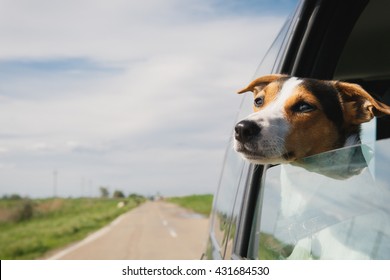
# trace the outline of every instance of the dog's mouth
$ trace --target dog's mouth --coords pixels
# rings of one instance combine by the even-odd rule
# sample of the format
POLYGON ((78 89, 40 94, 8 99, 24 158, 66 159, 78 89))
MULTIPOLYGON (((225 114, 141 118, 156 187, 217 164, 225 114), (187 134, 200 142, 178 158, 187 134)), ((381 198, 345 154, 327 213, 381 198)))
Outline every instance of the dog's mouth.
POLYGON ((294 152, 281 152, 279 148, 275 146, 267 146, 263 147, 263 146, 259 147, 257 143, 244 144, 238 141, 236 141, 234 146, 235 150, 239 153, 247 160, 251 162, 256 164, 277 163, 290 162, 295 160, 294 152))

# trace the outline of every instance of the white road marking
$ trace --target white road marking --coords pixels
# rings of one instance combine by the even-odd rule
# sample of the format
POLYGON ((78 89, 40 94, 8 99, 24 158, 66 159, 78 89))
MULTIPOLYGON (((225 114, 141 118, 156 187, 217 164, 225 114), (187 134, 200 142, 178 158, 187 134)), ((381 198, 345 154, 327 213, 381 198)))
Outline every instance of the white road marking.
POLYGON ((172 238, 177 238, 178 236, 177 232, 175 230, 172 226, 170 226, 168 222, 163 216, 159 208, 158 211, 158 215, 160 219, 163 226, 167 228, 168 232, 172 238))
POLYGON ((175 230, 171 228, 168 228, 168 230, 170 234, 173 238, 176 238, 178 236, 175 230))
POLYGON ((168 232, 169 233, 171 237, 176 238, 178 235, 174 229, 175 228, 171 227, 166 219, 162 218, 162 216, 160 213, 160 218, 163 226, 167 228, 168 232))

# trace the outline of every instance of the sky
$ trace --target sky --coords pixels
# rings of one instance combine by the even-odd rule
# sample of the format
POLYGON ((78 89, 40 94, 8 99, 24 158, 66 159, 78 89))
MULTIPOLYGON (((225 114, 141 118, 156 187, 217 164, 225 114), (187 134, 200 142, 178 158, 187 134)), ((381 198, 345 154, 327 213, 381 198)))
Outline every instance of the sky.
POLYGON ((14 194, 31 197, 70 196, 99 196, 99 187, 106 187, 111 193, 119 189, 126 195, 131 194, 175 196, 215 192, 226 148, 230 145, 229 140, 242 97, 234 93, 251 80, 259 63, 287 17, 294 9, 297 0, 143 0, 112 0, 108 1, 76 0, 63 1, 51 0, 0 0, 0 196, 14 194))

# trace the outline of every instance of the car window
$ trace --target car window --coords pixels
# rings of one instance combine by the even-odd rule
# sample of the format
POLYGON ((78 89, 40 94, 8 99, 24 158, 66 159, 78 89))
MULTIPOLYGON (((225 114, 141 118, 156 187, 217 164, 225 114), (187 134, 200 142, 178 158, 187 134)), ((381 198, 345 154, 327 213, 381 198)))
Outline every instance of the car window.
POLYGON ((291 23, 289 18, 283 26, 281 30, 271 46, 261 62, 255 72, 255 77, 258 77, 271 73, 275 65, 278 65, 277 60, 281 59, 282 55, 281 50, 285 48, 282 48, 283 43, 287 41, 287 37, 286 36, 291 23))
POLYGON ((214 204, 211 223, 212 236, 217 244, 213 246, 218 248, 220 253, 220 258, 224 257, 225 248, 229 235, 234 204, 238 186, 241 179, 244 168, 244 163, 230 148, 225 155, 225 163, 220 180, 219 187, 214 204))
MULTIPOLYGON (((234 250, 239 251, 234 243, 239 225, 241 211, 244 192, 246 188, 248 173, 251 172, 249 164, 229 146, 226 151, 222 173, 220 177, 220 181, 213 207, 213 212, 211 216, 211 238, 212 246, 219 251, 219 256, 213 256, 208 258, 231 258, 233 254, 237 257, 241 255, 234 250)), ((292 28, 292 16, 287 20, 257 69, 255 76, 270 73, 272 73, 275 66, 275 62, 282 54, 280 52, 282 45, 287 43, 286 39, 286 35, 289 29, 292 28)), ((240 120, 252 112, 253 97, 249 95, 244 95, 242 101, 237 119, 240 120)), ((232 143, 232 139, 230 139, 229 143, 232 143)))
POLYGON ((390 176, 387 169, 390 158, 390 139, 380 141, 339 149, 310 157, 306 159, 307 166, 280 165, 269 168, 259 202, 262 206, 254 222, 251 244, 258 244, 252 247, 248 257, 254 259, 390 259, 390 194, 389 180, 390 176))
POLYGON ((295 11, 291 13, 285 22, 280 31, 278 35, 274 41, 259 65, 255 72, 254 78, 255 78, 272 73, 279 73, 283 66, 281 62, 285 60, 290 45, 291 47, 294 32, 296 29, 300 19, 298 15, 302 12, 303 6, 303 1, 297 2, 297 6, 295 11))
POLYGON ((241 204, 243 200, 244 191, 246 190, 247 182, 246 178, 248 177, 249 170, 250 164, 246 163, 245 162, 242 174, 243 174, 242 178, 240 181, 235 198, 231 220, 231 226, 228 234, 226 237, 226 247, 224 259, 231 259, 234 252, 234 246, 235 238, 237 234, 237 230, 239 227, 238 223, 240 218, 239 216, 241 212, 239 211, 242 209, 241 204))

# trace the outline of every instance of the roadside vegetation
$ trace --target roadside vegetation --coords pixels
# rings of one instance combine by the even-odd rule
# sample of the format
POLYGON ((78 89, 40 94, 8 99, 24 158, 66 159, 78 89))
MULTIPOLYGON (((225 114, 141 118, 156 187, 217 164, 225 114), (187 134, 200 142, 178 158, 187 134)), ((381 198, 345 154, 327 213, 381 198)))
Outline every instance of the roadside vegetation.
POLYGON ((206 194, 202 195, 195 195, 179 197, 175 197, 167 198, 166 201, 173 203, 174 203, 180 206, 188 209, 193 210, 193 211, 206 216, 209 216, 211 211, 213 199, 213 195, 209 194, 206 194))
POLYGON ((18 196, 4 197, 0 200, 0 259, 34 259, 42 257, 46 252, 63 246, 82 239, 92 232, 106 225, 120 215, 144 202, 144 197, 137 195, 131 195, 127 198, 82 198, 68 199, 62 198, 40 199, 26 199, 18 196))

